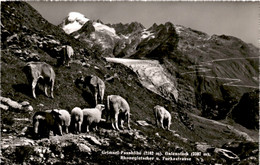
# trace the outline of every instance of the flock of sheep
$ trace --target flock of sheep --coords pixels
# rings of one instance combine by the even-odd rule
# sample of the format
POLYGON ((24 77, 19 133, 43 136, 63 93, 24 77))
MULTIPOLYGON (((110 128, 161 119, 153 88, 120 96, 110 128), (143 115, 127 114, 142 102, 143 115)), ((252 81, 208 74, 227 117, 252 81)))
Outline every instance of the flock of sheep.
MULTIPOLYGON (((83 84, 84 89, 87 85, 95 97, 96 108, 86 108, 82 109, 78 107, 76 107, 71 110, 71 114, 66 110, 60 110, 56 109, 36 112, 33 117, 33 124, 34 134, 35 138, 40 138, 45 137, 49 138, 50 131, 53 131, 53 134, 63 135, 63 129, 67 134, 69 131, 69 127, 71 127, 73 133, 77 134, 82 132, 82 129, 84 129, 88 132, 91 125, 96 124, 95 129, 97 129, 97 125, 101 120, 102 112, 105 108, 105 105, 101 103, 103 103, 105 88, 105 84, 99 77, 92 75, 78 78, 75 82, 76 85, 83 84)), ((28 62, 23 69, 23 71, 26 75, 29 82, 31 84, 33 97, 36 99, 35 88, 39 79, 44 80, 44 91, 46 96, 48 97, 47 87, 50 86, 51 98, 54 98, 53 92, 55 79, 55 73, 52 67, 48 64, 44 62, 28 62)), ((118 123, 120 120, 120 127, 124 130, 124 121, 128 121, 127 122, 128 129, 131 129, 130 124, 130 107, 126 100, 122 97, 118 95, 108 95, 106 103, 107 113, 107 122, 109 115, 112 122, 113 129, 119 130, 118 123)), ((154 113, 157 126, 160 126, 164 129, 170 130, 171 120, 171 114, 163 107, 158 105, 154 107, 154 113), (164 128, 164 120, 167 124, 164 128)), ((69 65, 69 61, 73 53, 73 49, 69 49, 65 47, 64 55, 64 60, 67 60, 63 64, 69 65)))

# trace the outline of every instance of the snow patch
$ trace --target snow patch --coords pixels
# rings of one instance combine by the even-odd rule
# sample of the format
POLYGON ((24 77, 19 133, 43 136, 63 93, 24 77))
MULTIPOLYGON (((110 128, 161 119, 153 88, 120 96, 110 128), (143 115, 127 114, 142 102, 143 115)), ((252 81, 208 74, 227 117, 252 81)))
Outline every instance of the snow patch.
POLYGON ((177 25, 176 24, 175 29, 177 33, 178 34, 179 34, 185 29, 181 26, 177 25))
POLYGON ((146 30, 145 28, 144 31, 143 30, 141 38, 144 39, 149 37, 154 38, 153 32, 152 34, 151 32, 146 30))

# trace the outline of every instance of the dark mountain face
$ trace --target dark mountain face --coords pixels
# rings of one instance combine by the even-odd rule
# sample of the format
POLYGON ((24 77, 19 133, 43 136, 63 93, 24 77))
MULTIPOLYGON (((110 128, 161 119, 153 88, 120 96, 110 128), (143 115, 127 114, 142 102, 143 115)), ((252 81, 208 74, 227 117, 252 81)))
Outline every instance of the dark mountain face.
POLYGON ((238 102, 241 96, 245 93, 253 90, 258 87, 259 80, 256 78, 259 72, 258 67, 259 64, 258 59, 258 49, 250 44, 247 44, 237 38, 223 35, 219 36, 216 35, 210 36, 204 33, 180 26, 176 27, 179 37, 178 49, 180 56, 173 57, 175 60, 184 62, 178 67, 180 76, 184 78, 186 82, 195 83, 195 93, 198 97, 197 102, 201 102, 201 95, 204 93, 210 93, 219 99, 223 99, 229 102, 238 102))
POLYGON ((168 22, 163 25, 162 24, 158 26, 154 25, 146 31, 151 31, 149 32, 153 34, 152 37, 145 38, 137 47, 137 51, 133 56, 132 54, 131 58, 147 58, 161 60, 165 58, 170 58, 171 54, 177 51, 178 39, 178 35, 177 35, 173 24, 169 22, 168 22))
POLYGON ((129 23, 125 24, 120 23, 116 24, 107 24, 108 26, 112 27, 117 31, 115 32, 119 35, 128 35, 132 33, 135 33, 140 32, 146 28, 140 23, 136 22, 131 22, 133 23, 127 24, 129 23))
POLYGON ((259 90, 255 90, 255 91, 247 93, 244 94, 237 105, 235 106, 233 111, 232 112, 232 116, 236 122, 250 129, 254 129, 259 130, 259 101, 258 103, 259 95, 259 90))

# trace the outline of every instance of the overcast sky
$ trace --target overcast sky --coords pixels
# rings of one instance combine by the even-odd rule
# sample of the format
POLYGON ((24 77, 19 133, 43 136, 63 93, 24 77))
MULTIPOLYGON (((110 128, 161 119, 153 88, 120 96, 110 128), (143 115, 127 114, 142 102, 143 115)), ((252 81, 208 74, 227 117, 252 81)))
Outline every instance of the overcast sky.
POLYGON ((205 32, 210 35, 215 34, 219 35, 223 34, 230 35, 237 37, 248 43, 252 43, 256 46, 258 46, 259 20, 259 2, 245 2, 164 2, 159 2, 27 2, 30 4, 46 19, 50 22, 56 25, 60 24, 64 18, 68 15, 69 12, 80 12, 88 18, 91 19, 99 19, 104 23, 130 23, 134 21, 141 22, 147 29, 154 23, 160 24, 169 21, 176 25, 181 25, 205 32))

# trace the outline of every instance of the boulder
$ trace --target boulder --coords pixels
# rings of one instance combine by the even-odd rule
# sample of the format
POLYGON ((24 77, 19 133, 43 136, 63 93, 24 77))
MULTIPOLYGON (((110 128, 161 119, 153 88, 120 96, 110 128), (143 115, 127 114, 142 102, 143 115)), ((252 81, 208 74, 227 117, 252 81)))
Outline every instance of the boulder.
POLYGON ((202 152, 207 152, 208 149, 213 147, 203 142, 196 142, 195 145, 198 150, 202 152))
POLYGON ((236 161, 240 161, 240 158, 235 154, 231 151, 224 149, 219 148, 215 148, 214 150, 214 154, 215 153, 221 157, 225 158, 224 159, 236 161))
POLYGON ((136 121, 138 125, 143 126, 150 126, 150 124, 145 121, 141 120, 137 120, 139 121, 136 121))
POLYGON ((32 106, 27 104, 28 103, 23 102, 23 104, 17 103, 19 102, 14 101, 9 98, 7 98, 0 96, 0 102, 1 100, 0 108, 5 110, 9 109, 10 106, 13 109, 28 111, 33 111, 33 107, 32 106))
POLYGON ((91 148, 84 144, 78 144, 79 150, 81 152, 85 152, 90 153, 91 152, 91 148))
POLYGON ((91 143, 93 144, 100 145, 102 144, 93 136, 88 135, 84 137, 86 139, 91 143))

